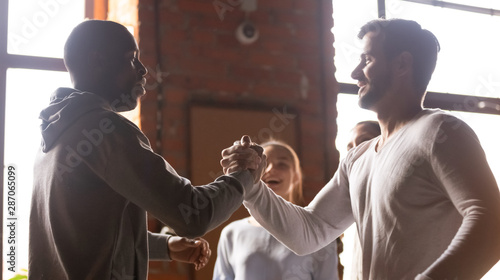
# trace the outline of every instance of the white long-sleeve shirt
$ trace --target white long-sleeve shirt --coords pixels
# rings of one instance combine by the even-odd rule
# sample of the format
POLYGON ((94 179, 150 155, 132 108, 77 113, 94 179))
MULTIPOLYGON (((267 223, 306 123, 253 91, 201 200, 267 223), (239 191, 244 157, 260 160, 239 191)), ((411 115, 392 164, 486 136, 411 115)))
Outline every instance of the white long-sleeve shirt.
POLYGON ((338 266, 337 245, 335 241, 316 252, 305 256, 298 256, 280 243, 263 228, 250 223, 249 218, 245 218, 231 223, 222 230, 221 237, 218 244, 217 251, 217 258, 214 269, 213 280, 281 280, 338 280, 338 266))
POLYGON ((315 251, 330 243, 355 221, 363 250, 363 279, 478 279, 500 259, 500 196, 497 184, 486 161, 484 153, 474 132, 463 121, 437 110, 424 110, 411 121, 392 135, 380 150, 375 150, 379 137, 364 143, 351 151, 341 163, 338 170, 332 179, 306 208, 295 206, 276 196, 261 182, 247 192, 244 204, 259 223, 289 248, 299 254, 307 254, 315 251))

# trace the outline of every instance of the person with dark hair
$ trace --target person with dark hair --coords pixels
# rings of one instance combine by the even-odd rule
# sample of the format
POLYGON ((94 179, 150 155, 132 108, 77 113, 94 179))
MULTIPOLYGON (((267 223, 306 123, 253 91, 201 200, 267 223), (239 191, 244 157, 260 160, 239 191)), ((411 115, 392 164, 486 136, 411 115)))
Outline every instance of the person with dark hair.
MULTIPOLYGON (((377 137, 381 134, 381 129, 379 123, 376 121, 361 121, 356 124, 352 129, 349 141, 347 145, 347 151, 357 147, 363 143, 377 137)), ((358 234, 356 229, 356 234, 353 239, 354 243, 353 244, 352 256, 351 269, 351 280, 363 280, 362 267, 362 251, 358 234)))
POLYGON ((366 141, 374 138, 380 135, 381 131, 380 126, 377 121, 361 121, 356 124, 351 131, 350 139, 347 145, 347 151, 357 146, 366 141))
POLYGON ((408 20, 398 19, 384 20, 376 19, 365 24, 360 30, 358 34, 358 39, 363 39, 367 33, 375 34, 379 34, 385 38, 382 44, 382 50, 385 57, 390 60, 404 52, 408 52, 412 57, 412 69, 414 86, 417 93, 422 95, 426 93, 426 89, 436 65, 438 52, 440 51, 440 45, 434 34, 427 30, 422 28, 417 22, 408 20))
POLYGON ((91 20, 78 24, 71 33, 65 46, 64 59, 75 88, 58 88, 51 97, 50 104, 40 113, 42 139, 41 148, 36 157, 30 221, 29 258, 29 279, 61 280, 66 279, 147 279, 148 259, 170 259, 192 263, 199 269, 207 263, 210 253, 207 242, 202 239, 190 240, 179 236, 191 238, 200 236, 224 222, 241 204, 245 185, 251 186, 255 179, 249 171, 243 171, 220 177, 210 184, 194 187, 189 180, 178 175, 168 162, 153 151, 147 138, 138 127, 117 112, 133 110, 145 92, 145 76, 147 71, 139 58, 139 51, 135 39, 125 27, 115 22, 91 20), (174 230, 178 236, 155 234, 147 231, 146 211, 174 230))
MULTIPOLYGON (((298 256, 291 251, 273 237, 251 216, 231 223, 222 230, 220 239, 218 244, 217 255, 213 278, 215 280, 228 280, 239 279, 243 280, 280 279, 323 280, 335 280, 339 279, 337 268, 338 259, 336 241, 318 251, 306 256, 298 256)), ((271 140, 262 144, 268 163, 263 175, 262 179, 275 194, 294 204, 302 206, 306 205, 303 195, 302 178, 302 173, 299 159, 293 148, 283 142, 275 140, 271 140)))
MULTIPOLYGON (((427 85, 435 67, 439 45, 435 37, 416 22, 402 19, 380 19, 366 24, 360 33, 364 46, 359 65, 352 71, 352 78, 358 81, 359 106, 376 112, 381 129, 381 136, 365 142, 350 151, 331 180, 306 207, 285 203, 266 187, 262 181, 245 191, 244 204, 255 219, 275 237, 297 254, 309 254, 330 243, 352 224, 356 222, 362 249, 362 279, 414 279, 423 280, 480 279, 500 258, 500 192, 477 137, 471 128, 458 118, 439 110, 421 108, 427 85)), ((221 163, 226 173, 248 169, 249 164, 256 164, 254 150, 234 145, 223 151, 221 163), (251 158, 242 154, 244 150, 254 153, 251 158)))

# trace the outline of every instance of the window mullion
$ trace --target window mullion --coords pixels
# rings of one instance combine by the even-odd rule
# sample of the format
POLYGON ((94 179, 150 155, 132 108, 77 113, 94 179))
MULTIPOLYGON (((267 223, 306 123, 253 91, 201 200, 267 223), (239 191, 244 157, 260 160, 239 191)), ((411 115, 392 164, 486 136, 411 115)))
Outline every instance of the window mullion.
MULTIPOLYGON (((445 110, 480 113, 500 115, 500 98, 495 98, 466 95, 436 92, 428 91, 424 103, 424 107, 433 108, 437 108, 445 110)), ((357 95, 359 89, 355 84, 339 83, 339 93, 352 94, 357 95)))
POLYGON ((381 18, 386 18, 386 13, 385 0, 377 0, 378 12, 378 17, 381 18))
POLYGON ((43 70, 62 71, 66 71, 66 66, 65 68, 64 62, 62 58, 58 58, 42 57, 34 56, 18 55, 8 54, 5 56, 6 60, 6 65, 10 68, 15 68, 36 69, 43 70))

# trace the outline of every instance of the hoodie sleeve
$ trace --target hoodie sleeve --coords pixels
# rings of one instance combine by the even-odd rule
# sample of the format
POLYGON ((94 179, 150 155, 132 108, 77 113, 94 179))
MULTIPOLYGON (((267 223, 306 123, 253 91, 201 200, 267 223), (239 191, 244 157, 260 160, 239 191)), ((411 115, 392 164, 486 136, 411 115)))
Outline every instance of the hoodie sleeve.
POLYGON ((168 246, 168 242, 171 236, 172 235, 165 234, 161 234, 153 233, 148 231, 148 237, 149 259, 152 260, 171 260, 170 255, 169 247, 168 246))
POLYGON ((172 167, 159 155, 153 152, 145 135, 133 124, 121 116, 112 115, 105 124, 100 125, 103 137, 101 142, 98 146, 100 158, 94 158, 95 162, 90 165, 107 183, 114 190, 130 201, 153 215, 174 230, 177 235, 193 238, 203 235, 229 218, 232 213, 239 208, 243 200, 244 186, 251 186, 253 182, 253 177, 247 170, 218 178, 213 182, 202 186, 193 186, 189 180, 178 175, 172 167))

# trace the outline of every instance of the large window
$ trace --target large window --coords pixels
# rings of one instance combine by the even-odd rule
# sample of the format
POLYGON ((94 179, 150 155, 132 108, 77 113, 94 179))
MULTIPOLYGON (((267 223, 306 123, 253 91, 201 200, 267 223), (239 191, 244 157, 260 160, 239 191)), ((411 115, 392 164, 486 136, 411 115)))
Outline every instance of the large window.
POLYGON ((69 74, 67 73, 62 60, 64 43, 72 28, 86 18, 92 18, 97 5, 104 5, 105 1, 77 0, 10 0, 0 2, 0 155, 4 168, 2 173, 3 197, 2 211, 3 215, 2 240, 2 279, 9 279, 18 273, 23 274, 28 265, 28 224, 32 184, 33 163, 40 141, 39 123, 38 116, 42 108, 48 105, 50 94, 58 87, 71 85, 69 74), (7 182, 12 182, 15 177, 16 188, 8 188, 7 182))
MULTIPOLYGON (((433 32, 440 42, 441 48, 436 69, 428 88, 429 91, 425 103, 425 107, 438 108, 448 111, 462 119, 474 129, 480 140, 491 168, 498 182, 500 182, 500 147, 497 140, 500 136, 500 132, 496 128, 500 122, 500 73, 497 65, 500 65, 500 57, 496 54, 500 48, 500 37, 496 35, 495 30, 500 30, 500 2, 495 0, 459 0, 439 1, 415 0, 333 0, 334 22, 336 77, 340 84, 341 92, 338 97, 338 134, 336 143, 342 157, 346 155, 346 145, 350 130, 357 122, 368 119, 376 120, 376 115, 357 106, 357 87, 349 75, 359 61, 359 56, 362 51, 361 41, 356 36, 361 26, 368 21, 379 17, 412 19, 418 22, 425 28, 433 32)), ((346 265, 344 279, 350 279, 350 253, 355 230, 351 229, 345 235, 345 253, 341 254, 342 262, 346 265)), ((482 280, 500 279, 500 266, 498 263, 482 280)))
MULTIPOLYGON (((16 204, 15 215, 11 215, 17 218, 15 239, 16 247, 17 270, 27 268, 28 250, 28 222, 32 184, 32 173, 35 156, 40 145, 40 136, 38 114, 47 105, 51 92, 58 87, 71 85, 67 72, 41 70, 21 69, 8 69, 7 74, 5 133, 5 152, 4 161, 6 166, 14 166, 16 170, 17 187, 15 197, 16 204), (29 78, 29 84, 25 80, 29 78)), ((10 239, 4 237, 4 257, 10 252, 10 239)), ((8 273, 9 264, 4 270, 9 278, 3 278, 8 280, 12 273, 8 273)), ((6 221, 11 216, 6 209, 4 216, 6 221)), ((4 234, 9 238, 10 230, 4 229, 4 234)), ((4 194, 8 197, 7 188, 4 194)), ((4 203, 8 203, 7 198, 4 203)))

